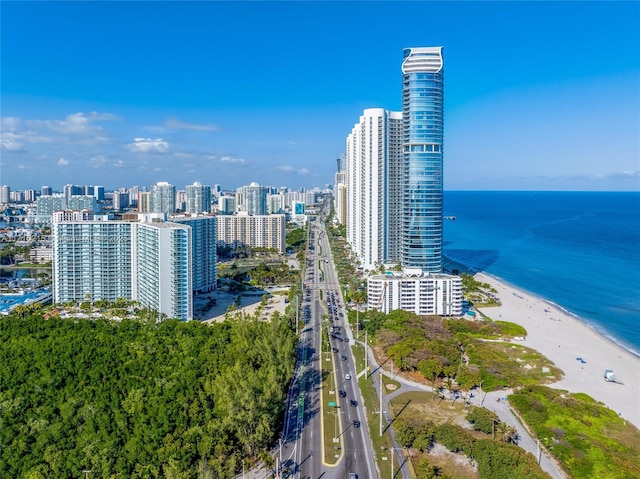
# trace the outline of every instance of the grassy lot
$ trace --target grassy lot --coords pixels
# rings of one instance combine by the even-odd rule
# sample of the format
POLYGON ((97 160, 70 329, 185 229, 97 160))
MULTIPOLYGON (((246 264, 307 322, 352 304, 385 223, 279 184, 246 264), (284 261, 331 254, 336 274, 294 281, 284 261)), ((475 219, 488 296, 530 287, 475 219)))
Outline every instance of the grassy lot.
POLYGON ((523 389, 510 396, 510 402, 519 412, 545 445, 561 462, 566 471, 575 479, 584 478, 619 479, 640 477, 640 431, 632 425, 627 423, 615 413, 584 393, 574 394, 541 386, 531 386, 523 389))

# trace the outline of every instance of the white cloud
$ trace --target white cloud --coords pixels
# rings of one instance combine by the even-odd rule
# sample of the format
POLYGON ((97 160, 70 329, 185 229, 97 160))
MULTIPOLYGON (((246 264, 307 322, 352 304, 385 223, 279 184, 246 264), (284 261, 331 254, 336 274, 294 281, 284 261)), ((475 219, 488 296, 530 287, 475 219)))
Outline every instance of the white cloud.
POLYGON ((181 121, 175 118, 168 118, 163 124, 164 128, 179 129, 184 129, 198 131, 215 131, 219 130, 219 126, 212 124, 201 124, 189 123, 181 121))
POLYGON ((119 159, 117 160, 113 160, 108 158, 104 155, 96 155, 88 160, 88 165, 94 168, 111 167, 119 167, 124 166, 124 161, 119 159))
POLYGON ((69 161, 63 158, 60 158, 57 163, 60 166, 67 166, 69 163, 69 161))
POLYGON ((3 131, 13 131, 17 130, 20 126, 21 122, 20 118, 14 117, 3 117, 0 121, 0 126, 3 131))
POLYGON ((224 156, 220 158, 221 163, 222 162, 239 163, 245 163, 246 161, 245 159, 239 158, 235 158, 228 156, 224 156))
POLYGON ((24 138, 22 135, 18 135, 10 131, 2 131, 0 139, 0 144, 3 149, 13 151, 17 151, 22 150, 24 144, 20 141, 24 138))
POLYGON ((138 153, 157 152, 166 152, 169 148, 169 143, 165 141, 160 138, 156 139, 146 138, 135 138, 133 143, 128 144, 127 147, 130 151, 138 153))
POLYGON ((291 173, 296 173, 300 175, 304 175, 309 174, 309 170, 306 168, 297 169, 297 171, 293 166, 289 165, 285 165, 283 166, 279 166, 276 168, 284 172, 291 173))
POLYGON ((27 169, 31 169, 31 166, 22 164, 21 163, 18 167, 18 169, 23 170, 27 169))
POLYGON ((63 134, 88 135, 103 131, 103 128, 92 123, 95 121, 106 120, 116 120, 121 119, 114 114, 93 112, 87 114, 80 112, 69 115, 63 120, 32 120, 25 122, 29 125, 38 126, 42 125, 51 130, 63 134))

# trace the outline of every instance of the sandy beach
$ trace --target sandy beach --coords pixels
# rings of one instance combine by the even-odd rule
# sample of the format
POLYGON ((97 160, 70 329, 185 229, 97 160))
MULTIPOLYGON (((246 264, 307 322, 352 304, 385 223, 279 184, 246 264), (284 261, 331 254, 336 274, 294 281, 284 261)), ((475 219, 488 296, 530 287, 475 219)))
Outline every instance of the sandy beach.
POLYGON ((583 392, 604 404, 640 429, 640 358, 627 351, 601 335, 579 320, 555 306, 484 273, 478 273, 474 276, 479 281, 491 284, 498 292, 498 296, 502 304, 501 307, 479 308, 481 312, 494 320, 502 320, 516 323, 527 329, 527 337, 521 344, 536 350, 543 354, 565 372, 565 377, 560 381, 549 386, 571 392, 583 392), (605 381, 603 372, 607 369, 613 370, 619 383, 605 381), (585 363, 578 362, 577 357, 583 358, 585 363))

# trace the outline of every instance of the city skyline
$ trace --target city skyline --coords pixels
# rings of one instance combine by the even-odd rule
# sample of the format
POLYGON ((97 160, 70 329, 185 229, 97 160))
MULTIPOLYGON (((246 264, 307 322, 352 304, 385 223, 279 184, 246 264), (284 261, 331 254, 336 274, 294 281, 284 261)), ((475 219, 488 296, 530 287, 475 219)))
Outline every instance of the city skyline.
POLYGON ((107 190, 167 181, 180 187, 197 182, 233 189, 251 182, 294 188, 332 184, 336 160, 345 150, 344 139, 364 108, 399 110, 402 75, 398 64, 399 52, 413 45, 443 45, 446 57, 444 189, 605 190, 640 190, 638 132, 640 128, 640 93, 637 87, 640 70, 640 5, 636 2, 392 2, 330 2, 266 2, 236 3, 228 2, 2 2, 1 66, 2 146, 0 181, 15 190, 68 184, 102 184, 107 190), (425 19, 423 28, 406 28, 406 17, 425 19))

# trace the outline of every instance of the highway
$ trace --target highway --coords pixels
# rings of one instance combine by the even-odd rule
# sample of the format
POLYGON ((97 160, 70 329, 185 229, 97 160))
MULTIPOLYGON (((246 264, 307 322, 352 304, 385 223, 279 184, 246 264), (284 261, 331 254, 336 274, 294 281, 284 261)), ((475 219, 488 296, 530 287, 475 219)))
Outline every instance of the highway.
POLYGON ((357 381, 357 373, 351 347, 354 343, 346 318, 346 313, 324 225, 317 219, 311 223, 306 262, 303 269, 303 297, 299 299, 300 313, 305 325, 300 334, 299 361, 289 396, 283 436, 283 447, 278 453, 282 458, 283 469, 296 479, 318 479, 349 478, 349 473, 355 473, 359 479, 373 479, 378 477, 374 462, 368 426, 357 381), (322 320, 332 328, 330 345, 335 367, 334 380, 336 395, 321 398, 322 320), (337 462, 329 464, 324 462, 322 414, 334 414, 339 427, 339 433, 333 455, 337 462), (329 407, 329 401, 337 403, 337 407, 329 407))

